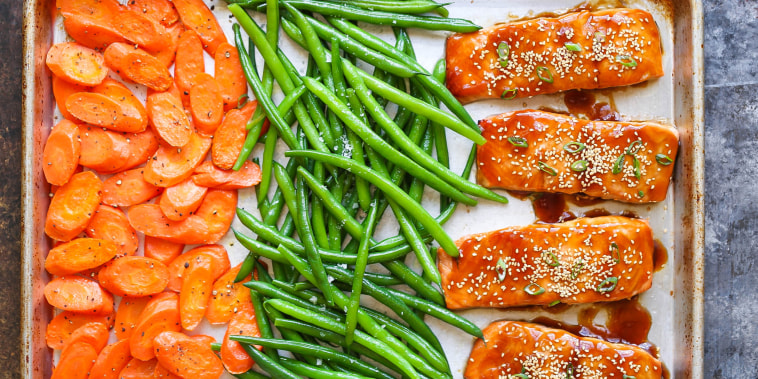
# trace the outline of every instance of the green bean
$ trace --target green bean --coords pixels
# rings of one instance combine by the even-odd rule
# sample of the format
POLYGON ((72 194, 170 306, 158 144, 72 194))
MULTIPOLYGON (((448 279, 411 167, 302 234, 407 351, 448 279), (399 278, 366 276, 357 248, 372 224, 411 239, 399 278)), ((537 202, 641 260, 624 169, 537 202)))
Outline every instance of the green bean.
POLYGON ((242 344, 243 348, 259 367, 270 374, 275 378, 280 379, 300 379, 297 375, 288 370, 279 364, 279 363, 250 345, 242 344))
POLYGON ((334 371, 315 366, 312 366, 299 361, 285 358, 281 358, 280 362, 282 366, 297 374, 304 376, 308 378, 319 379, 363 379, 368 378, 365 376, 334 371))
POLYGON ((448 4, 442 4, 426 0, 410 0, 406 1, 384 0, 329 0, 327 1, 349 4, 353 6, 368 10, 384 11, 388 12, 397 13, 416 14, 425 13, 437 10, 438 8, 443 7, 448 4))
POLYGON ((357 259, 354 270, 355 280, 353 281, 350 301, 346 313, 346 332, 345 336, 348 346, 352 344, 355 328, 357 324, 357 312, 360 305, 360 297, 362 289, 364 276, 368 258, 370 241, 375 227, 378 220, 377 216, 378 210, 376 198, 375 199, 364 222, 363 237, 361 238, 358 250, 357 259))
MULTIPOLYGON (((284 114, 288 113, 295 103, 302 95, 306 93, 306 88, 302 85, 300 85, 291 92, 285 96, 277 107, 280 114, 284 114)), ((256 123, 255 124, 264 122, 266 118, 266 114, 255 114, 248 124, 256 123)))
POLYGON ((302 177, 298 176, 298 185, 296 189, 296 193, 297 203, 296 208, 291 208, 298 220, 295 226, 299 226, 298 230, 298 234, 304 246, 308 263, 312 268, 316 281, 315 285, 324 291, 328 303, 332 305, 333 301, 331 294, 327 287, 329 283, 325 269, 322 262, 314 236, 312 232, 311 225, 308 213, 307 189, 302 177))
POLYGON ((231 374, 235 377, 239 379, 269 379, 271 378, 267 376, 254 371, 252 369, 248 371, 243 373, 237 374, 231 374))
POLYGON ((436 362, 434 367, 441 367, 445 370, 449 370, 449 365, 443 351, 435 348, 415 332, 394 319, 378 311, 364 307, 361 309, 386 328, 389 332, 405 341, 425 358, 431 362, 436 362))
POLYGON ((235 276, 234 283, 238 283, 242 281, 249 275, 253 272, 255 266, 256 256, 250 252, 243 261, 241 265, 237 275, 235 276))
POLYGON ((447 309, 431 302, 407 294, 387 287, 386 291, 392 294, 409 306, 419 310, 442 321, 454 326, 475 337, 482 338, 482 333, 481 329, 471 322, 447 309))
POLYGON ((288 2, 286 1, 282 3, 293 19, 298 28, 299 28, 306 43, 307 49, 315 61, 322 75, 331 78, 331 65, 328 63, 326 51, 318 36, 313 29, 313 28, 302 13, 301 13, 288 2))
POLYGON ((264 148, 263 159, 260 167, 262 172, 261 176, 261 180, 258 187, 258 198, 259 208, 263 201, 267 200, 271 181, 273 161, 273 157, 275 152, 276 143, 279 135, 276 128, 269 128, 264 148))
MULTIPOLYGON (((416 178, 412 178, 411 183, 408 189, 408 193, 411 198, 416 201, 420 203, 423 197, 424 189, 424 183, 416 178)), ((431 128, 427 128, 427 129, 419 146, 425 154, 431 157, 432 150, 433 146, 433 132, 431 128)))
POLYGON ((315 312, 320 312, 330 317, 337 318, 342 317, 341 315, 328 309, 316 305, 308 301, 302 299, 287 291, 282 290, 285 283, 280 281, 274 281, 275 285, 258 281, 251 281, 244 284, 247 287, 262 294, 263 295, 272 298, 283 300, 303 308, 311 310, 315 312))
POLYGON ((298 174, 318 198, 322 200, 324 205, 331 214, 344 222, 343 228, 349 233, 356 238, 362 238, 364 234, 360 223, 353 218, 344 207, 340 204, 338 200, 334 199, 328 189, 315 177, 309 173, 302 167, 298 167, 298 174))
POLYGON ((445 304, 444 296, 430 284, 400 261, 383 262, 382 265, 386 268, 395 276, 401 279, 406 284, 420 295, 425 298, 437 304, 444 306, 445 304))

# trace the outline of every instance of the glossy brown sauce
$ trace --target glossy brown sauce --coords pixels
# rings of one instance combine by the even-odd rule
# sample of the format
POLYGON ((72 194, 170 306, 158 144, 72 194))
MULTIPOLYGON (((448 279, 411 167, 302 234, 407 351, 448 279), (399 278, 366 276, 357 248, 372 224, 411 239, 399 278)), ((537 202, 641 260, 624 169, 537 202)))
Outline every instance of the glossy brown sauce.
POLYGON ((576 117, 590 120, 609 121, 622 121, 621 114, 616 110, 615 103, 612 96, 609 96, 609 102, 598 102, 593 92, 589 91, 573 90, 564 93, 564 102, 568 110, 568 114, 576 117))
MULTIPOLYGON (((588 198, 582 195, 572 195, 556 193, 529 193, 509 191, 512 195, 521 199, 531 199, 534 212, 538 223, 556 223, 568 221, 581 217, 598 217, 616 215, 636 219, 641 218, 634 212, 626 210, 617 213, 613 213, 603 208, 591 209, 580 213, 569 211, 568 202, 581 206, 586 206, 595 204, 603 199, 588 198)), ((661 244, 657 242, 662 250, 662 265, 667 260, 665 250, 661 244)))
POLYGON ((654 271, 657 272, 661 270, 668 261, 668 252, 667 250, 660 241, 656 239, 654 242, 654 257, 653 261, 654 265, 654 271))

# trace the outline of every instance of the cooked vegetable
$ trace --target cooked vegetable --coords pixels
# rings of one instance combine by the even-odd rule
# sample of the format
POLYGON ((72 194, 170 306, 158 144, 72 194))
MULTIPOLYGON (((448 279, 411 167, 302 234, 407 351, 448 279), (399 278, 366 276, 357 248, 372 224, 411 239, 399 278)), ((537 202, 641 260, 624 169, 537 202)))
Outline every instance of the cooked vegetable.
POLYGON ((147 95, 146 110, 150 125, 161 139, 168 144, 175 147, 181 147, 185 145, 189 142, 193 132, 193 128, 189 118, 181 102, 181 98, 178 98, 169 92, 161 92, 147 95))
POLYGON ((192 85, 189 92, 190 110, 194 124, 200 134, 208 136, 213 134, 223 120, 224 112, 223 98, 221 94, 221 88, 216 80, 208 74, 204 73, 197 73, 192 80, 192 85))
POLYGON ((91 344, 84 342, 76 342, 65 349, 61 354, 60 362, 55 368, 51 377, 53 379, 87 379, 89 371, 96 360, 98 355, 97 351, 91 344))
POLYGON ((70 180, 58 189, 52 199, 49 206, 45 224, 45 233, 52 238, 61 241, 69 241, 85 230, 88 224, 100 202, 103 185, 99 178, 91 172, 82 172, 72 176, 70 180))
POLYGON ((112 295, 103 289, 96 281, 86 278, 78 276, 61 276, 50 281, 44 288, 44 294, 49 304, 59 309, 79 313, 84 313, 92 315, 107 315, 113 313, 113 299, 112 295))
POLYGON ((171 75, 164 63, 147 52, 132 45, 117 42, 109 45, 104 52, 105 64, 124 79, 136 83, 144 85, 151 89, 158 91, 165 91, 169 89, 173 83, 171 75))
POLYGON ((101 350, 89 372, 89 378, 94 379, 118 379, 121 371, 128 363, 131 358, 128 340, 121 340, 107 346, 101 350))
POLYGON ((72 122, 67 120, 63 120, 52 129, 45 144, 42 157, 43 161, 43 170, 46 180, 51 184, 61 186, 67 182, 76 171, 81 153, 81 146, 79 129, 77 125, 72 122))
POLYGON ((136 297, 123 297, 118 305, 115 318, 114 332, 118 340, 129 340, 132 334, 133 329, 136 328, 143 311, 152 299, 163 295, 158 294, 154 296, 136 297))
MULTIPOLYGON (((134 357, 142 361, 147 361, 155 358, 154 338, 165 331, 173 331, 178 332, 181 328, 179 309, 179 299, 177 295, 172 293, 164 293, 153 298, 146 306, 140 316, 136 326, 133 330, 129 339, 131 354, 134 357)), ((151 376, 154 368, 149 371, 151 376)))
POLYGON ((91 49, 72 42, 64 42, 52 46, 48 52, 46 59, 46 64, 55 75, 71 83, 86 86, 92 86, 100 84, 108 74, 108 70, 104 63, 104 59, 103 55, 91 49))
POLYGON ((163 193, 158 203, 164 215, 169 219, 175 221, 180 221, 185 219, 194 214, 201 204, 209 188, 199 186, 191 179, 185 179, 183 182, 167 188, 163 193))
POLYGON ((130 206, 142 203, 159 195, 163 192, 163 188, 150 184, 144 180, 144 167, 136 169, 125 171, 110 177, 103 183, 102 198, 102 202, 115 207, 122 206, 130 206))
POLYGON ((117 245, 113 242, 105 240, 93 238, 78 238, 68 242, 64 243, 55 247, 49 251, 45 261, 45 268, 50 274, 60 276, 73 274, 100 266, 120 254, 117 245))
POLYGON ((156 354, 156 357, 162 366, 167 368, 171 372, 185 378, 211 379, 220 377, 223 372, 223 366, 220 360, 212 351, 210 347, 179 332, 167 331, 157 335, 154 341, 156 354))
POLYGON ((109 330, 114 324, 114 314, 100 315, 95 315, 79 313, 75 313, 70 311, 63 311, 54 317, 47 326, 45 337, 47 346, 52 349, 62 349, 73 333, 82 326, 92 323, 99 323, 103 325, 109 330))
POLYGON ((169 279, 169 274, 165 265, 157 260, 150 258, 135 256, 124 256, 116 259, 106 265, 100 270, 98 278, 101 285, 113 294, 118 296, 141 297, 156 294, 161 292, 165 289, 169 279))
MULTIPOLYGON (((138 237, 135 230, 131 227, 125 214, 120 209, 101 204, 96 210, 94 215, 85 231, 88 237, 109 241, 115 244, 119 251, 119 255, 133 255, 137 252, 139 245, 138 237)), ((103 187, 105 192, 106 185, 105 182, 103 187)))

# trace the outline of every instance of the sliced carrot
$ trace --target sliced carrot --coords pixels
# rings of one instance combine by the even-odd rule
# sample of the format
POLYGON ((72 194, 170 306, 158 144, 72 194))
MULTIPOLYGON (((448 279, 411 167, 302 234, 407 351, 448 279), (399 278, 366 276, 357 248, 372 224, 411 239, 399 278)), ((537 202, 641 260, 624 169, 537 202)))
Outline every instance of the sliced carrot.
POLYGON ((180 379, 182 378, 172 373, 166 368, 161 365, 160 366, 160 362, 155 368, 153 377, 156 379, 180 379))
POLYGON ((174 73, 176 86, 188 100, 190 90, 192 86, 192 81, 196 74, 205 72, 202 42, 196 32, 191 29, 187 29, 180 35, 176 53, 174 73))
POLYGON ((90 371, 89 379, 119 379, 119 374, 128 363, 131 358, 128 340, 120 340, 103 348, 96 360, 90 371))
POLYGON ((46 342, 48 346, 53 349, 62 349, 75 330, 84 325, 89 323, 96 322, 103 324, 107 328, 113 327, 114 319, 113 314, 103 315, 93 315, 63 311, 53 318, 47 326, 46 333, 46 342))
POLYGON ((197 167, 191 179, 199 186, 228 190, 238 189, 251 187, 260 183, 261 177, 260 167, 254 163, 247 160, 239 171, 225 170, 219 169, 209 161, 207 161, 197 167))
POLYGON ((78 85, 78 84, 71 83, 53 74, 52 79, 52 84, 53 92, 57 107, 66 120, 76 121, 76 118, 67 111, 65 106, 65 102, 69 95, 80 92, 87 92, 91 90, 91 87, 78 85))
POLYGON ((62 353, 58 364, 53 371, 51 379, 87 379, 91 368, 97 359, 98 353, 94 347, 85 342, 78 342, 68 346, 62 353))
POLYGON ((152 89, 159 91, 164 91, 169 89, 173 82, 172 78, 165 64, 147 52, 134 46, 123 43, 112 43, 104 52, 105 64, 122 77, 128 81, 144 85, 152 89))
POLYGON ((191 331, 198 327, 204 316, 211 294, 213 282, 210 278, 214 270, 212 258, 204 254, 199 254, 192 259, 188 261, 189 265, 184 272, 180 294, 180 312, 182 328, 191 331))
POLYGON ((118 255, 120 251, 118 246, 112 241, 93 238, 78 238, 55 247, 49 251, 45 261, 45 267, 48 272, 54 275, 68 275, 95 268, 111 260, 118 255))
POLYGON ((226 272, 230 267, 230 263, 226 249, 220 245, 215 244, 213 245, 207 245, 199 246, 186 252, 178 257, 168 265, 170 278, 167 289, 177 292, 181 290, 185 271, 189 266, 191 261, 201 254, 211 257, 214 262, 213 266, 214 270, 210 276, 212 281, 214 281, 226 272))
POLYGON ((177 331, 181 330, 178 295, 172 293, 169 293, 158 296, 149 302, 143 311, 137 324, 136 328, 134 328, 130 337, 130 347, 132 356, 138 359, 145 361, 149 360, 155 357, 155 351, 153 347, 153 341, 156 336, 165 331, 177 331))
MULTIPOLYGON (((210 189, 207 194, 201 205, 192 217, 201 219, 206 228, 202 233, 203 241, 210 241, 202 243, 214 243, 220 240, 228 231, 234 218, 237 205, 238 194, 236 190, 226 190, 210 189)), ((228 270, 230 266, 225 266, 222 272, 228 270)))
POLYGON ((177 375, 184 378, 203 379, 218 379, 223 373, 223 366, 221 362, 211 349, 210 347, 183 334, 178 332, 165 332, 158 335, 154 340, 156 353, 156 357, 161 365, 177 375))
POLYGON ((119 173, 107 179, 103 185, 103 191, 102 202, 115 207, 124 206, 130 206, 142 203, 160 194, 164 190, 160 187, 154 186, 144 180, 144 168, 138 168, 119 173))
POLYGON ((158 138, 151 129, 146 129, 145 131, 138 133, 125 133, 124 136, 126 140, 129 156, 121 170, 131 169, 142 164, 157 151, 159 144, 158 138))
POLYGON ((241 65, 239 56, 236 47, 228 43, 224 42, 217 49, 215 55, 215 60, 214 77, 221 88, 221 95, 224 102, 224 110, 236 108, 241 97, 247 93, 247 84, 245 75, 241 65))
POLYGON ((93 86, 102 82, 108 74, 108 70, 104 63, 103 55, 94 50, 74 42, 63 42, 52 46, 48 52, 46 60, 46 64, 54 74, 63 79, 72 83, 84 86, 93 86))
POLYGON ((173 25, 166 28, 169 35, 170 46, 156 51, 148 51, 157 59, 164 64, 165 68, 170 68, 174 63, 179 42, 179 38, 184 29, 183 23, 176 23, 173 25))
POLYGON ((197 32, 203 43, 204 49, 213 56, 221 43, 226 42, 226 38, 216 18, 212 12, 202 0, 172 0, 179 14, 181 21, 187 28, 192 29, 197 32))
POLYGON ((109 336, 109 330, 104 324, 97 322, 93 322, 84 325, 76 329, 68 340, 64 345, 63 350, 66 350, 67 347, 78 342, 84 342, 89 344, 94 347, 98 354, 107 344, 109 336))
POLYGON ((126 7, 135 12, 140 12, 147 17, 167 27, 172 25, 179 20, 179 16, 171 1, 167 0, 129 0, 126 7))
POLYGON ((221 95, 221 88, 216 80, 208 74, 204 73, 199 73, 194 76, 190 93, 190 109, 193 121, 199 132, 204 135, 212 135, 221 123, 224 115, 223 108, 223 99, 221 95))
POLYGON ((141 123, 140 115, 135 112, 131 112, 117 101, 99 93, 87 92, 81 92, 69 96, 66 101, 66 109, 76 118, 84 122, 114 130, 120 131, 139 132, 145 130, 138 127, 141 123))
POLYGON ((139 297, 151 295, 159 293, 164 290, 169 279, 168 271, 165 265, 159 261, 154 259, 138 256, 125 256, 116 259, 110 262, 101 269, 99 273, 99 280, 101 285, 115 295, 120 296, 139 297))
POLYGON ((145 361, 138 359, 135 357, 129 361, 125 367, 121 371, 118 376, 119 379, 153 379, 155 368, 158 364, 157 360, 153 358, 145 361))
POLYGON ((113 14, 114 16, 111 23, 115 29, 126 39, 142 48, 152 51, 158 51, 166 48, 170 46, 170 35, 163 25, 143 15, 142 11, 136 11, 123 7, 119 7, 113 14))
POLYGON ((228 322, 236 312, 251 304, 250 290, 242 284, 251 279, 250 275, 240 283, 235 283, 234 281, 240 269, 241 264, 233 268, 217 279, 213 285, 212 294, 206 313, 206 317, 211 324, 223 324, 228 322))
POLYGON ((166 146, 160 146, 153 157, 149 160, 147 164, 144 168, 144 178, 147 182, 160 187, 169 187, 179 183, 191 176, 194 169, 205 159, 211 144, 211 140, 193 133, 190 138, 189 142, 181 148, 166 146))
POLYGON ((56 0, 55 2, 56 6, 65 17, 74 14, 88 15, 97 18, 104 18, 109 16, 113 9, 117 8, 119 5, 118 0, 56 0))
POLYGON ((64 19, 63 23, 67 34, 80 44, 98 51, 102 51, 110 44, 116 42, 127 42, 123 35, 110 24, 111 17, 109 13, 107 15, 97 14, 90 15, 71 12, 62 12, 64 19))
POLYGON ((54 195, 49 206, 45 226, 45 233, 52 238, 61 241, 69 241, 85 230, 101 200, 103 184, 93 172, 83 172, 73 175, 69 181, 58 189, 54 195))
POLYGON ((254 337, 260 337, 261 335, 259 331, 255 313, 251 303, 236 312, 230 321, 222 343, 220 354, 222 362, 227 370, 233 374, 239 374, 247 371, 253 367, 254 363, 253 359, 249 356, 239 342, 228 339, 232 335, 242 335, 254 337))
POLYGON ((113 242, 119 250, 119 255, 133 255, 137 252, 139 244, 138 238, 135 230, 131 227, 125 214, 120 209, 105 205, 100 205, 96 210, 94 215, 85 231, 90 238, 97 238, 113 242))
POLYGON ((179 147, 186 145, 189 141, 191 136, 194 132, 187 114, 185 111, 180 98, 176 98, 171 92, 158 92, 147 96, 146 106, 150 125, 160 137, 164 141, 170 146, 179 147))
POLYGON ((112 295, 103 289, 96 281, 86 278, 78 276, 63 276, 54 279, 47 284, 44 289, 45 296, 49 304, 59 309, 80 313, 86 313, 96 315, 107 315, 113 312, 113 299, 112 295))
POLYGON ((81 146, 81 152, 79 164, 103 174, 120 171, 122 169, 129 158, 129 153, 128 145, 125 138, 117 133, 103 128, 87 125, 79 125, 79 131, 81 146))
POLYGON ((190 336, 190 338, 203 344, 210 346, 210 344, 214 343, 217 341, 214 337, 206 335, 199 334, 197 335, 190 336))
POLYGON ((110 78, 106 78, 100 85, 93 87, 92 92, 102 94, 122 105, 122 115, 120 115, 121 120, 116 122, 117 128, 110 128, 118 131, 125 132, 138 133, 144 131, 147 127, 148 122, 146 109, 140 100, 134 95, 130 89, 120 82, 110 78))
POLYGON ((216 131, 213 140, 211 154, 213 163, 218 167, 222 169, 229 170, 233 167, 243 148, 247 134, 247 124, 256 108, 257 102, 254 101, 246 103, 241 109, 233 109, 227 112, 222 123, 216 131))
POLYGON ((144 253, 146 257, 153 258, 158 260, 167 265, 184 251, 184 244, 175 243, 158 238, 149 236, 145 236, 144 247, 144 253))
POLYGON ((187 179, 176 185, 166 188, 160 199, 159 204, 165 216, 171 220, 178 221, 184 220, 195 212, 199 207, 207 192, 208 188, 197 186, 191 179, 187 179))
POLYGON ((55 185, 62 185, 66 183, 75 172, 78 166, 81 153, 81 149, 80 134, 78 126, 69 120, 63 120, 52 129, 49 135, 43 150, 43 171, 48 182, 55 185))
POLYGON ((137 324, 144 309, 151 300, 160 295, 155 296, 135 297, 123 297, 118 305, 115 317, 115 324, 114 329, 117 340, 128 340, 131 336, 133 329, 136 328, 137 324))

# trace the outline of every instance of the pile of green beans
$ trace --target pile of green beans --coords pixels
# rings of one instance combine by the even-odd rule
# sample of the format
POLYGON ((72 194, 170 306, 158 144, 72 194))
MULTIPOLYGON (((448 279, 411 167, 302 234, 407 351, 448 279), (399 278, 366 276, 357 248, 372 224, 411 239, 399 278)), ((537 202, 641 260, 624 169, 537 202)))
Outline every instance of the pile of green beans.
POLYGON ((431 316, 477 338, 483 335, 476 325, 446 309, 432 243, 451 256, 458 256, 458 247, 442 227, 459 204, 476 205, 476 197, 505 203, 508 199, 468 181, 475 158, 476 145, 485 142, 471 116, 444 86, 444 60, 431 73, 418 63, 405 27, 467 32, 480 28, 465 20, 448 18, 443 4, 428 0, 227 0, 238 23, 233 28, 243 70, 259 105, 248 124, 248 136, 236 167, 243 165, 258 142, 264 145, 261 159, 262 181, 256 189, 260 217, 240 207, 237 212, 240 222, 256 236, 234 229, 238 241, 250 251, 235 280, 240 283, 255 270, 259 277, 243 284, 250 289, 260 336, 233 336, 256 362, 256 369, 237 376, 241 378, 363 378, 453 378, 440 342, 422 318, 431 316), (445 133, 448 129, 474 142, 462 173, 452 172, 445 133), (302 75, 279 47, 280 29, 308 53, 308 67, 302 75), (393 26, 396 38, 394 46, 362 30, 353 23, 359 21, 393 26), (389 207, 399 225, 400 234, 383 240, 374 239, 374 232, 389 207), (420 203, 426 189, 440 192, 439 215, 434 217, 420 203), (384 305, 393 315, 387 315, 360 303, 362 294, 384 305), (266 12, 266 30, 262 29, 248 14, 246 8, 266 12), (285 164, 274 159, 279 138, 287 147, 285 164), (422 271, 414 271, 405 262, 412 252, 422 271), (285 94, 277 105, 271 97, 275 84, 285 94), (365 72, 358 60, 373 66, 373 72, 365 72), (261 133, 265 118, 271 122, 269 132, 261 133), (259 71, 255 51, 264 58, 259 71), (371 266, 381 266, 386 274, 377 273, 371 266), (249 35, 249 43, 243 40, 242 29, 249 35), (439 109, 443 103, 450 112, 439 109))

